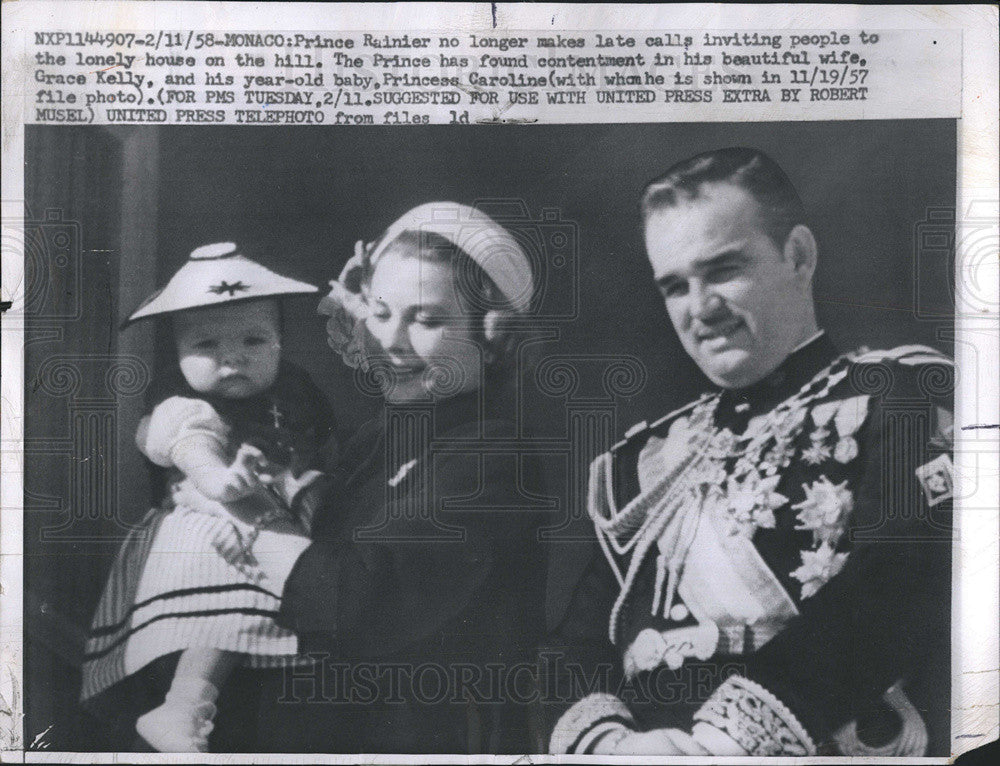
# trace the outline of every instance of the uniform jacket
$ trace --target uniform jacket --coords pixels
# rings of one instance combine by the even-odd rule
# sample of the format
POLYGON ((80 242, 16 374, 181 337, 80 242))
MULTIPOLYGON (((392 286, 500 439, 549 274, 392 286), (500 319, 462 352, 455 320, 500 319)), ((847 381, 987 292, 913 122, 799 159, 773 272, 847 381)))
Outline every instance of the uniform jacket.
POLYGON ((775 372, 753 387, 710 394, 649 426, 642 424, 591 467, 589 507, 599 542, 562 624, 545 644, 552 752, 590 752, 610 725, 644 729, 706 723, 725 732, 751 755, 804 755, 816 752, 879 755, 943 754, 947 749, 952 467, 950 458, 952 369, 949 360, 924 346, 841 355, 823 334, 789 356, 775 372))

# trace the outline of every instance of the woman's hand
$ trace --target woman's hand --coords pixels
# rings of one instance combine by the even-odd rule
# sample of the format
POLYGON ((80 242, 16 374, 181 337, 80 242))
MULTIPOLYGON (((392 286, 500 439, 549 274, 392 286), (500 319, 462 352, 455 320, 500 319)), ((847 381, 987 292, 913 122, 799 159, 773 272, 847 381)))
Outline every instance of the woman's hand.
POLYGON ((250 550, 253 562, 273 585, 277 593, 283 590, 285 581, 299 557, 311 542, 300 527, 291 518, 282 518, 271 521, 258 530, 250 550))
POLYGON ((283 583, 298 556, 309 543, 302 528, 290 518, 281 518, 268 522, 266 529, 258 529, 235 520, 219 528, 212 540, 213 547, 226 562, 243 572, 251 581, 258 582, 268 579, 283 583))
POLYGON ((248 523, 229 513, 219 514, 229 522, 217 528, 210 542, 216 551, 227 563, 243 572, 251 581, 258 582, 267 579, 283 584, 284 580, 300 554, 310 544, 304 528, 289 516, 283 513, 266 512, 263 516, 266 520, 258 524, 248 523))
POLYGON ((230 523, 219 526, 211 540, 212 545, 220 556, 230 565, 238 569, 252 581, 259 582, 263 577, 263 573, 253 567, 254 561, 247 551, 248 547, 248 541, 254 533, 251 527, 230 518, 230 523))

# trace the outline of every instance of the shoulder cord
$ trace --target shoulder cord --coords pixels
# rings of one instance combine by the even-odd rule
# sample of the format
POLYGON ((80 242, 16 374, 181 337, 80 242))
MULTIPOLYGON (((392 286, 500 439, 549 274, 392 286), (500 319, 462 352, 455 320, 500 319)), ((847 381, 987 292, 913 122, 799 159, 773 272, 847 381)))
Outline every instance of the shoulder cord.
MULTIPOLYGON (((681 502, 679 489, 684 489, 684 479, 695 465, 700 464, 712 443, 710 438, 704 441, 692 458, 675 476, 668 476, 652 491, 656 492, 669 485, 662 502, 658 504, 658 510, 650 515, 648 522, 644 524, 628 547, 636 546, 619 594, 612 609, 609 621, 609 638, 614 644, 619 614, 636 578, 638 571, 650 548, 660 535, 673 516, 672 512, 681 502)), ((774 408, 771 415, 755 435, 757 439, 769 432, 769 428, 777 419, 775 413, 791 410, 796 403, 804 404, 828 393, 834 383, 832 371, 836 366, 850 360, 851 355, 843 355, 835 360, 822 371, 816 375, 795 394, 774 408), (803 396, 811 387, 824 378, 828 381, 818 392, 808 397, 803 396)), ((601 539, 601 547, 620 581, 620 577, 608 549, 608 541, 601 539)), ((682 553, 673 557, 669 563, 671 570, 679 568, 690 542, 682 553)), ((599 538, 607 533, 595 516, 595 528, 599 538)), ((691 504, 688 512, 700 515, 701 504, 691 504)), ((676 588, 676 574, 672 572, 672 585, 676 588)), ((690 534, 691 542, 694 535, 690 534)))
MULTIPOLYGON (((590 476, 590 491, 588 512, 596 528, 607 535, 607 541, 618 555, 623 555, 629 551, 642 536, 643 529, 653 522, 656 514, 650 512, 652 507, 659 505, 664 496, 675 488, 678 477, 682 475, 697 453, 696 451, 689 454, 686 459, 681 461, 666 475, 660 478, 650 490, 629 502, 620 513, 615 513, 613 519, 610 512, 606 518, 600 514, 600 504, 606 496, 609 511, 614 510, 607 475, 613 456, 606 452, 600 458, 600 462, 590 476), (617 539, 623 529, 627 531, 634 529, 634 534, 623 544, 618 544, 617 539), (641 521, 635 523, 635 517, 641 517, 641 521)), ((718 404, 718 395, 712 404, 718 404)))
POLYGON ((651 615, 657 615, 661 601, 663 580, 666 575, 666 593, 662 600, 664 618, 668 617, 677 589, 680 569, 695 539, 702 516, 700 512, 689 512, 684 515, 672 556, 668 560, 666 552, 661 552, 656 561, 657 570, 656 575, 656 583, 651 608, 651 615))
MULTIPOLYGON (((609 621, 609 638, 614 644, 619 614, 635 580, 639 569, 650 547, 658 538, 664 528, 674 516, 673 511, 677 509, 684 500, 685 478, 694 466, 700 463, 708 449, 711 440, 706 440, 672 483, 671 489, 665 496, 656 513, 651 515, 651 520, 637 536, 641 538, 637 542, 635 551, 630 559, 629 566, 624 583, 612 609, 609 621)), ((688 506, 688 513, 700 511, 700 507, 693 504, 688 506)))
MULTIPOLYGON (((600 515, 601 492, 597 484, 603 477, 603 485, 607 485, 606 476, 602 477, 597 471, 607 471, 610 465, 610 458, 607 453, 601 456, 601 462, 591 474, 591 494, 588 500, 588 510, 605 554, 616 573, 617 579, 622 580, 621 574, 610 553, 611 548, 619 555, 627 554, 643 536, 645 530, 658 519, 660 511, 655 510, 670 493, 676 491, 679 479, 698 455, 697 451, 691 453, 669 473, 661 478, 649 491, 629 502, 623 511, 613 518, 600 515), (623 545, 618 542, 618 537, 623 531, 632 533, 623 545), (641 523, 633 523, 636 517, 641 517, 641 523)), ((607 497, 610 512, 611 499, 607 497)))

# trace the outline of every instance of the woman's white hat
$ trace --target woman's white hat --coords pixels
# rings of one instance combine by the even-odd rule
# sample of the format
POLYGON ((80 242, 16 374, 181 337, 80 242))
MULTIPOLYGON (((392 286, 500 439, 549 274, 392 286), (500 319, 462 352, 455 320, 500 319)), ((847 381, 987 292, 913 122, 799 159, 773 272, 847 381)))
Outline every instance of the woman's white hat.
POLYGON ((123 323, 123 327, 139 319, 190 309, 261 298, 307 294, 319 292, 316 286, 282 276, 241 255, 236 244, 228 242, 205 245, 194 250, 187 261, 162 289, 152 295, 123 323))
POLYGON ((360 282, 366 251, 368 260, 373 266, 404 232, 431 233, 441 236, 466 253, 492 280, 514 312, 524 314, 529 311, 534 290, 531 264, 523 247, 513 235, 481 210, 463 204, 447 201, 437 201, 420 205, 410 210, 390 225, 379 240, 366 248, 362 246, 343 268, 339 281, 350 293, 360 292, 360 282))
POLYGON ((406 213, 389 226, 378 244, 370 255, 373 264, 390 248, 395 240, 406 231, 433 233, 446 239, 466 253, 493 281, 515 312, 524 313, 529 309, 534 287, 530 262, 521 245, 507 230, 479 209, 451 201, 436 201, 417 206, 406 213))
POLYGON ((368 310, 362 295, 362 283, 366 261, 373 266, 405 231, 433 233, 445 238, 464 252, 481 267, 503 295, 512 312, 524 315, 530 310, 534 287, 530 260, 518 240, 502 226, 479 209, 449 201, 438 201, 420 205, 410 210, 390 225, 378 241, 367 245, 360 241, 356 243, 354 255, 345 264, 338 279, 330 282, 331 292, 319 302, 318 312, 330 317, 327 326, 330 346, 341 355, 348 367, 365 367, 371 338, 363 329, 368 310))

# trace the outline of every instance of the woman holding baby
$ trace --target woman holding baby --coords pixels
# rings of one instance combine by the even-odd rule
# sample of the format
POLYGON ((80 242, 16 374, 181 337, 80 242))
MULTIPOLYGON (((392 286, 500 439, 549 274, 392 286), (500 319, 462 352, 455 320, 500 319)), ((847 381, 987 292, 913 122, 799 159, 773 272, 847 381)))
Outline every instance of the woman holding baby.
POLYGON ((527 752, 533 749, 528 729, 531 678, 514 677, 530 656, 543 620, 544 563, 537 540, 539 475, 530 458, 516 454, 514 391, 517 370, 511 328, 526 318, 534 290, 531 267, 523 250, 508 232, 477 210, 453 203, 431 203, 415 208, 391 225, 377 242, 359 248, 320 310, 330 314, 330 340, 368 385, 376 384, 385 400, 385 411, 342 447, 325 504, 317 512, 310 540, 282 518, 260 528, 251 554, 283 595, 277 623, 298 635, 300 653, 311 654, 317 665, 287 671, 262 713, 260 725, 266 748, 288 751, 421 753, 527 752))
POLYGON ((136 726, 145 746, 167 751, 205 751, 224 682, 236 666, 285 668, 267 677, 252 750, 299 752, 472 753, 534 751, 528 704, 534 690, 529 662, 543 622, 544 562, 538 542, 540 475, 530 456, 518 454, 514 328, 523 328, 535 290, 529 258, 509 232, 476 209, 442 201, 416 207, 391 225, 377 242, 359 246, 319 310, 329 315, 329 342, 358 373, 359 384, 384 398, 385 410, 345 444, 320 447, 317 437, 330 431, 327 406, 305 375, 281 361, 281 298, 314 289, 263 269, 227 244, 200 248, 174 278, 131 317, 169 318, 177 343, 179 375, 141 428, 139 446, 152 462, 174 473, 166 504, 153 510, 119 553, 97 612, 88 651, 83 698, 99 699, 160 661, 180 654, 166 695, 136 726))

